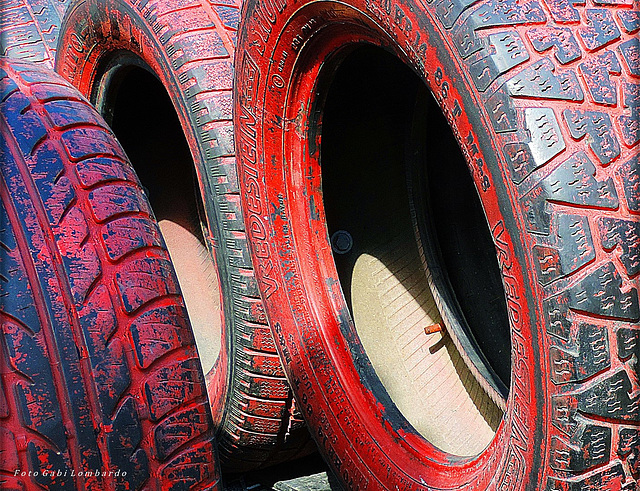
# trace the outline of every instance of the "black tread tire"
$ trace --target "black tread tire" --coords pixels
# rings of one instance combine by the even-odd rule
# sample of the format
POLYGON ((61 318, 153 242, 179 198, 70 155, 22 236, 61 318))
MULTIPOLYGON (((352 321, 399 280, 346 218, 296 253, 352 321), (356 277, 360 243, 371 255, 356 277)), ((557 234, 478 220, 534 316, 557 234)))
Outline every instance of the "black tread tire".
POLYGON ((2 335, 0 346, 0 489, 215 489, 219 479, 213 426, 204 380, 175 274, 144 193, 123 151, 101 117, 78 92, 53 72, 32 64, 2 59, 0 73, 0 196, 0 319, 2 335))
MULTIPOLYGON (((257 224, 250 238, 266 309, 295 394, 322 452, 350 489, 469 489, 595 491, 637 490, 640 482, 639 296, 640 250, 640 18, 637 1, 497 0, 248 0, 239 31, 234 110, 238 146, 247 150, 238 156, 245 214, 257 224), (493 239, 508 308, 511 334, 511 384, 504 417, 489 447, 470 459, 443 454, 406 422, 380 384, 359 341, 337 277, 324 218, 321 175, 322 103, 340 62, 364 43, 392 52, 432 92, 436 108, 474 180, 493 239)), ((441 141, 428 142, 436 149, 441 141)))
POLYGON ((236 30, 240 12, 240 1, 212 2, 201 0, 187 3, 174 0, 90 0, 72 3, 63 23, 56 70, 75 85, 105 114, 110 113, 109 102, 104 100, 107 83, 100 80, 116 52, 120 58, 115 63, 129 64, 132 56, 159 79, 169 94, 179 117, 196 166, 209 235, 207 244, 217 266, 222 294, 225 336, 220 362, 207 376, 210 399, 219 434, 221 464, 226 471, 243 471, 271 465, 310 453, 315 447, 297 410, 265 316, 248 247, 237 179, 231 116, 231 94, 236 30))

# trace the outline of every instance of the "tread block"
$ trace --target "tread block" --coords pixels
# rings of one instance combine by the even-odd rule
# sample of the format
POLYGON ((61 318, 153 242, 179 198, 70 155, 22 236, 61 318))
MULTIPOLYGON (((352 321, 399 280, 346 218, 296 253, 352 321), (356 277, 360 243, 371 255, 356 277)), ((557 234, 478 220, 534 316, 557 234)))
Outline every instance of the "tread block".
MULTIPOLYGON (((158 38, 162 44, 167 44, 171 38, 176 35, 186 33, 193 30, 204 30, 215 31, 215 24, 211 22, 210 17, 206 11, 197 5, 195 8, 191 8, 189 12, 182 10, 167 13, 162 15, 162 26, 171 26, 162 30, 158 34, 158 38)), ((152 19, 151 24, 155 23, 152 19)))
POLYGON ((569 0, 544 0, 549 9, 554 20, 559 23, 567 23, 580 22, 580 15, 578 11, 574 6, 574 3, 580 3, 569 0))
POLYGON ((6 72, 2 71, 4 75, 0 80, 0 104, 5 102, 10 96, 19 90, 19 89, 15 82, 6 76, 6 72))
POLYGON ((225 230, 223 233, 228 249, 229 263, 231 267, 235 268, 248 269, 252 268, 252 264, 249 251, 245 232, 229 230, 225 230))
POLYGON ((625 474, 622 466, 619 462, 603 470, 599 470, 586 476, 582 476, 576 479, 568 480, 553 478, 549 478, 547 483, 548 489, 555 491, 601 491, 606 489, 617 490, 622 490, 623 482, 625 478, 625 474))
MULTIPOLYGON (((48 80, 50 81, 35 84, 30 87, 31 95, 40 101, 45 102, 52 99, 63 99, 67 101, 84 101, 76 89, 68 85, 62 85, 54 80, 48 80)), ((81 121, 78 117, 75 121, 81 121)), ((95 119, 95 115, 90 117, 95 119)))
POLYGON ((557 384, 563 384, 571 382, 580 382, 610 367, 611 363, 609 351, 609 343, 606 330, 602 327, 584 323, 579 323, 577 338, 573 346, 566 347, 552 346, 550 350, 551 374, 552 380, 557 384))
POLYGON ((131 323, 130 332, 134 341, 136 360, 140 368, 148 368, 151 364, 164 355, 170 352, 193 343, 193 335, 186 320, 188 315, 183 307, 172 305, 159 307, 145 312, 140 315, 131 323))
POLYGON ((239 433, 251 432, 249 433, 272 434, 277 434, 280 430, 282 422, 279 419, 275 419, 271 417, 261 417, 253 415, 241 414, 238 419, 239 427, 243 429, 239 433))
POLYGON ((140 188, 127 185, 115 184, 96 188, 89 193, 88 199, 92 212, 93 216, 97 222, 104 222, 119 214, 130 213, 143 213, 150 216, 151 211, 140 188))
POLYGON ((526 210, 527 227, 530 231, 541 232, 549 235, 552 210, 548 201, 552 201, 583 206, 591 206, 599 208, 614 209, 618 207, 619 203, 613 179, 609 178, 602 181, 596 179, 596 167, 584 152, 577 152, 559 165, 522 198, 523 206, 526 210))
POLYGON ((633 476, 637 479, 640 475, 640 431, 634 428, 621 428, 619 431, 619 436, 617 453, 621 458, 625 458, 633 476))
MULTIPOLYGON (((516 0, 488 0, 477 5, 466 20, 459 27, 453 35, 453 40, 456 45, 461 56, 465 58, 482 48, 481 41, 477 38, 475 31, 481 28, 504 26, 513 26, 521 24, 532 24, 544 22, 546 18, 544 11, 536 0, 520 2, 516 0)), ((465 8, 467 0, 463 2, 455 0, 442 2, 436 10, 436 14, 447 28, 450 28, 465 8)))
POLYGON ((549 58, 545 58, 536 62, 523 70, 506 82, 506 86, 510 95, 516 97, 527 97, 547 99, 554 99, 572 101, 583 101, 584 95, 574 70, 557 70, 555 66, 549 58))
POLYGON ((20 469, 20 464, 16 445, 15 436, 9 429, 0 427, 0 470, 10 473, 12 473, 20 469))
POLYGON ((101 408, 105 419, 111 416, 122 396, 131 383, 131 378, 125 355, 124 347, 120 339, 115 338, 108 345, 104 347, 104 351, 100 353, 95 353, 91 360, 95 375, 95 384, 98 391, 98 396, 101 408))
POLYGON ((620 259, 625 268, 627 275, 634 276, 640 272, 640 223, 636 221, 625 220, 605 217, 599 217, 597 221, 601 243, 606 250, 612 250, 617 247, 621 248, 620 259))
POLYGON ((106 128, 106 124, 93 108, 84 102, 76 100, 56 100, 45 103, 44 106, 54 126, 59 129, 63 129, 69 126, 82 122, 82 124, 94 124, 101 127, 106 128))
POLYGON ((588 218, 576 215, 560 214, 552 218, 550 229, 550 235, 553 239, 550 244, 533 246, 533 255, 538 273, 540 283, 545 285, 559 278, 569 275, 594 259, 596 255, 592 240, 588 218))
POLYGON ((215 164, 210 166, 208 176, 213 190, 214 188, 219 195, 223 194, 239 193, 239 188, 236 169, 236 162, 235 157, 222 157, 216 160, 215 164))
POLYGON ((242 338, 246 343, 247 346, 253 349, 275 353, 276 351, 275 343, 271 332, 268 326, 257 324, 249 324, 245 322, 240 322, 239 324, 242 331, 242 338))
POLYGON ((436 7, 436 16, 444 26, 445 28, 450 29, 462 13, 476 2, 473 0, 441 0, 436 7))
POLYGON ((14 369, 28 378, 31 382, 22 381, 16 384, 14 390, 20 412, 20 418, 25 426, 47 437, 61 451, 66 450, 66 432, 62 419, 59 402, 55 394, 55 386, 49 360, 44 351, 43 343, 30 336, 25 330, 11 321, 5 320, 2 326, 9 362, 14 369))
POLYGON ((241 296, 253 297, 256 298, 260 297, 260 293, 257 281, 253 270, 249 269, 236 268, 232 268, 230 273, 233 281, 232 284, 234 293, 236 293, 241 296))
POLYGON ((549 298, 543 301, 548 332, 562 339, 568 340, 572 323, 569 314, 570 310, 594 314, 604 317, 632 320, 637 319, 640 314, 638 307, 638 294, 637 289, 633 288, 626 293, 621 290, 622 280, 612 263, 608 263, 589 274, 572 287, 555 296, 549 298))
POLYGON ((70 180, 65 174, 64 164, 54 144, 51 140, 46 140, 38 147, 29 163, 34 180, 42 201, 44 203, 49 222, 52 226, 58 224, 63 215, 69 208, 76 195, 70 180))
POLYGON ((621 75, 621 66, 615 54, 608 50, 598 55, 589 58, 579 65, 579 69, 586 82, 587 87, 594 101, 599 104, 606 105, 617 105, 617 86, 611 79, 610 74, 621 75))
POLYGON ((240 356, 241 362, 247 370, 255 374, 262 375, 280 377, 284 377, 285 375, 279 358, 277 354, 247 353, 246 356, 240 356))
POLYGON ((139 448, 143 435, 141 426, 133 398, 128 397, 118 410, 112 424, 112 432, 107 433, 107 446, 111 461, 112 470, 121 470, 120 475, 115 478, 117 489, 127 489, 138 490, 150 476, 148 457, 144 450, 139 448))
POLYGON ((62 134, 61 139, 70 158, 76 161, 86 158, 95 156, 108 155, 117 157, 123 160, 127 160, 124 151, 111 134, 102 129, 87 127, 69 129, 62 134))
POLYGON ((640 361, 640 330, 626 328, 622 328, 617 331, 618 351, 619 357, 624 360, 633 356, 640 361))
POLYGON ((89 240, 89 228, 85 216, 79 208, 73 207, 64 216, 59 226, 55 227, 54 231, 57 243, 69 281, 71 291, 75 304, 80 304, 84 301, 89 290, 102 273, 101 262, 93 244, 89 240))
POLYGON ((579 34, 588 50, 593 52, 615 40, 620 38, 621 34, 617 26, 609 9, 586 9, 584 14, 586 18, 584 21, 586 26, 578 29, 579 34))
POLYGON ((577 400, 573 397, 569 395, 552 395, 552 424, 557 428, 570 437, 572 437, 578 432, 580 425, 576 419, 577 411, 577 400))
POLYGON ((630 320, 637 320, 640 316, 640 311, 638 307, 638 294, 637 289, 633 288, 626 293, 622 291, 622 279, 616 270, 613 263, 608 263, 581 280, 574 286, 568 290, 570 308, 578 311, 591 313, 606 317, 630 320))
POLYGON ((2 47, 0 53, 4 56, 31 62, 36 63, 42 62, 49 59, 47 51, 40 34, 35 24, 30 24, 14 27, 10 27, 2 32, 2 47))
POLYGON ((230 121, 232 118, 232 97, 230 91, 220 91, 222 92, 209 95, 198 100, 199 107, 206 110, 209 121, 230 121))
POLYGON ((529 54, 520 36, 517 32, 513 32, 503 31, 503 32, 491 34, 486 39, 489 45, 486 56, 470 64, 470 72, 475 86, 483 93, 489 86, 499 75, 524 62, 529 59, 529 54))
POLYGON ((507 93, 504 84, 484 102, 494 129, 498 133, 517 131, 518 123, 515 109, 511 103, 511 99, 507 93))
POLYGON ((636 10, 621 10, 616 13, 622 25, 623 29, 628 33, 632 33, 636 31, 640 30, 640 11, 636 10))
POLYGON ((199 359, 188 359, 175 362, 171 365, 156 370, 145 382, 144 392, 152 421, 158 421, 170 411, 189 401, 206 396, 203 392, 204 383, 199 359))
MULTIPOLYGON (((234 144, 233 125, 231 121, 218 121, 214 127, 205 131, 201 131, 201 138, 205 145, 205 151, 206 157, 210 160, 225 157, 229 157, 234 155, 234 144)), ((197 121, 199 126, 202 121, 197 121)))
POLYGON ((640 154, 635 154, 631 159, 620 166, 616 173, 622 182, 629 209, 635 212, 640 212, 640 154))
POLYGON ((244 413, 256 416, 268 418, 281 418, 287 410, 286 401, 272 401, 266 402, 260 399, 250 397, 246 397, 243 402, 240 408, 244 413))
POLYGON ((172 483, 167 491, 177 491, 183 489, 191 489, 195 484, 209 481, 213 485, 218 481, 219 477, 218 472, 211 460, 209 456, 217 454, 212 441, 205 441, 187 450, 176 457, 161 470, 161 474, 166 483, 172 483))
POLYGON ((526 133, 529 137, 522 141, 504 144, 504 154, 508 162, 512 180, 518 184, 535 170, 549 161, 565 148, 565 143, 555 115, 551 108, 525 108, 524 113, 524 124, 526 133))
MULTIPOLYGON (((20 92, 13 92, 0 106, 4 114, 12 114, 12 117, 6 119, 8 125, 23 155, 27 156, 31 155, 32 151, 36 144, 47 136, 47 131, 40 118, 36 112, 31 109, 31 104, 28 98, 20 92)), ((2 146, 6 146, 5 141, 2 146)))
POLYGON ((200 404, 196 406, 184 409, 168 417, 158 424, 154 430, 154 440, 156 450, 161 461, 165 460, 174 452, 183 445, 187 444, 193 439, 208 432, 212 424, 209 408, 204 404, 200 404))
POLYGON ((273 378, 255 375, 242 370, 241 380, 240 382, 245 388, 245 390, 250 396, 273 399, 279 399, 283 400, 287 398, 289 393, 289 388, 285 379, 273 378))
POLYGON ((629 114, 620 114, 617 119, 619 126, 620 126, 623 140, 628 146, 635 146, 640 140, 640 84, 624 83, 623 81, 622 86, 624 108, 628 109, 629 114))
POLYGON ((576 394, 577 404, 578 410, 588 415, 592 415, 629 422, 636 422, 640 421, 640 395, 636 394, 635 397, 631 397, 632 389, 632 385, 629 376, 625 370, 623 369, 576 394))
POLYGON ((260 324, 267 325, 267 320, 263 304, 260 298, 243 297, 234 299, 234 305, 240 318, 254 324, 260 324))
POLYGON ((0 272, 0 310, 12 316, 29 328, 32 332, 36 333, 40 331, 40 321, 35 306, 35 300, 33 296, 33 292, 23 265, 23 259, 20 255, 12 229, 9 224, 9 218, 3 203, 0 203, 0 248, 4 249, 2 260, 2 268, 0 272))
POLYGON ((240 9, 235 6, 212 5, 215 11, 219 17, 222 22, 223 26, 227 29, 233 30, 237 30, 239 24, 240 18, 240 9))
POLYGON ((26 5, 21 5, 14 8, 3 11, 3 15, 0 21, 0 28, 3 28, 14 25, 26 24, 32 22, 33 18, 26 5))
POLYGON ((86 189, 94 186, 100 183, 105 183, 111 181, 127 181, 133 184, 140 185, 137 177, 130 166, 124 166, 121 162, 109 157, 97 157, 79 162, 75 167, 75 171, 82 186, 86 189))
POLYGON ((618 49, 628 68, 631 75, 636 77, 640 77, 640 40, 633 38, 619 45, 618 49))
POLYGON ((601 112, 564 109, 563 116, 573 138, 580 139, 589 134, 588 142, 589 146, 603 165, 607 165, 617 158, 620 154, 620 147, 614 132, 609 114, 601 112))
POLYGON ((583 425, 580 430, 570 442, 558 437, 553 437, 550 450, 551 460, 550 466, 557 470, 565 471, 582 472, 591 468, 608 463, 610 459, 611 441, 611 428, 607 427, 592 425, 583 425))
POLYGON ((234 194, 227 194, 222 197, 220 204, 221 213, 223 214, 225 219, 224 224, 227 230, 244 231, 244 222, 240 200, 240 195, 234 194))
POLYGON ((45 448, 38 444, 33 442, 29 442, 27 448, 27 458, 30 469, 33 473, 37 472, 38 476, 34 477, 35 481, 46 489, 66 491, 67 490, 76 490, 71 472, 62 455, 49 448, 45 448))
POLYGON ((155 257, 146 257, 128 262, 116 272, 116 284, 126 311, 130 314, 152 300, 162 296, 179 294, 180 290, 174 273, 172 264, 167 259, 155 257))
POLYGON ((49 83, 56 82, 61 85, 68 85, 64 78, 58 74, 50 70, 44 70, 34 69, 33 65, 27 63, 20 65, 12 62, 12 67, 19 77, 26 85, 30 85, 42 83, 49 83))
POLYGON ((99 285, 91 294, 86 301, 84 306, 78 311, 79 318, 93 371, 100 404, 105 418, 110 418, 118 402, 130 383, 130 375, 121 341, 117 338, 109 341, 117 326, 113 304, 108 289, 105 285, 99 285))
POLYGON ((139 250, 150 247, 164 247, 164 242, 160 232, 156 223, 144 217, 121 217, 109 222, 103 226, 101 235, 103 244, 109 258, 113 261, 117 261, 127 254, 139 250))
POLYGON ((215 31, 198 31, 188 34, 182 37, 178 54, 174 59, 172 64, 177 71, 186 63, 193 60, 208 58, 224 58, 230 56, 219 33, 215 31))
POLYGON ((527 36, 533 45, 534 49, 539 52, 543 52, 554 47, 554 57, 562 64, 566 64, 581 57, 582 52, 578 43, 574 36, 573 31, 567 27, 538 27, 527 30, 527 36))

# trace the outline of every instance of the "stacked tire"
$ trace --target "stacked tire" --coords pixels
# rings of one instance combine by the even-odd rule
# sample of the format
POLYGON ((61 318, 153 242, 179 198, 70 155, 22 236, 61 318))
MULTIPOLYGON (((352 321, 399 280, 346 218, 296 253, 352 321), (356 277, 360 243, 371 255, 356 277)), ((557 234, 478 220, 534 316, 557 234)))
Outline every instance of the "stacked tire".
POLYGON ((0 128, 2 142, 1 193, 2 297, 0 312, 2 331, 0 410, 2 453, 0 482, 3 489, 138 489, 145 485, 165 489, 215 489, 219 479, 214 431, 204 380, 179 287, 161 236, 141 186, 122 149, 102 119, 80 94, 57 75, 31 64, 2 59, 2 93, 0 128))
POLYGON ((330 1, 296 2, 256 0, 245 3, 238 42, 234 114, 244 212, 266 310, 295 395, 324 457, 348 489, 472 489, 637 490, 640 416, 638 385, 638 141, 638 10, 631 2, 577 3, 544 1, 330 1))
POLYGON ((346 489, 631 491, 638 489, 640 476, 639 278, 640 14, 632 0, 393 0, 247 0, 8 0, 2 6, 0 72, 0 488, 15 489, 220 489, 222 473, 256 471, 318 450, 346 489))

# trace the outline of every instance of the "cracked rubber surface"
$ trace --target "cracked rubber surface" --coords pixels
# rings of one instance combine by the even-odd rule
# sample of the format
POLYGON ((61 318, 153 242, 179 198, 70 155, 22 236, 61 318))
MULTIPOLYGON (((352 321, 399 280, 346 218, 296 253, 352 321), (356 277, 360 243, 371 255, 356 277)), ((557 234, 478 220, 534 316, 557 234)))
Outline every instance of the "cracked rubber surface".
POLYGON ((296 408, 266 320, 248 247, 236 173, 231 115, 231 94, 236 30, 240 12, 240 3, 235 1, 174 0, 78 1, 69 11, 62 28, 62 48, 57 61, 57 70, 94 101, 103 113, 109 111, 108 102, 101 102, 97 87, 109 84, 100 80, 100 66, 111 61, 114 54, 128 53, 140 59, 158 77, 169 94, 179 116, 195 165, 205 210, 206 240, 210 253, 214 257, 220 283, 224 323, 221 354, 213 369, 207 375, 209 395, 219 435, 221 462, 226 471, 243 471, 277 463, 313 451, 314 445, 296 408))
POLYGON ((49 68, 53 68, 57 43, 61 22, 68 0, 3 0, 0 4, 0 55, 35 63, 49 68))
POLYGON ((265 305, 290 379, 323 454, 349 489, 456 489, 635 490, 638 486, 640 391, 638 383, 638 256, 640 113, 639 3, 631 0, 544 0, 322 1, 250 0, 245 4, 239 38, 235 115, 245 213, 256 224, 251 239, 265 305), (323 214, 320 172, 320 134, 309 130, 320 119, 327 83, 321 81, 323 65, 335 70, 340 47, 363 42, 386 47, 411 66, 428 86, 447 119, 475 181, 494 240, 510 316, 512 348, 511 386, 503 420, 491 445, 473 459, 461 459, 438 452, 401 419, 387 395, 364 375, 371 371, 354 335, 332 259, 323 214))
POLYGON ((0 319, 2 334, 0 357, 0 486, 4 489, 215 489, 219 478, 216 461, 214 433, 204 380, 175 275, 159 231, 141 187, 122 150, 104 122, 80 94, 55 74, 36 65, 2 59, 0 74, 1 201, 0 218, 0 319))

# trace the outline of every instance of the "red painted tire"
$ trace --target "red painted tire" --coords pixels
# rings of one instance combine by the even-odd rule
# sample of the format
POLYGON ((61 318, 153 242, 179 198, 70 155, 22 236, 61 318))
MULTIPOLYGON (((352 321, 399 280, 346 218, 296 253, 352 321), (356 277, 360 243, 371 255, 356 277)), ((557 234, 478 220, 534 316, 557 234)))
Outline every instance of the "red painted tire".
MULTIPOLYGON (((293 400, 266 321, 248 250, 236 176, 231 114, 231 91, 235 34, 239 13, 239 2, 178 2, 171 0, 136 1, 111 0, 107 1, 78 1, 70 6, 62 28, 57 70, 90 98, 105 117, 122 143, 145 187, 149 189, 151 204, 162 227, 166 217, 185 201, 190 200, 183 222, 193 218, 190 228, 199 241, 200 250, 189 255, 211 265, 213 282, 195 288, 194 305, 202 304, 206 299, 198 298, 198 294, 215 295, 222 306, 208 308, 211 319, 204 318, 200 328, 195 328, 197 342, 200 331, 222 347, 205 361, 204 342, 198 344, 207 375, 209 394, 215 421, 220 430, 219 441, 222 464, 227 471, 239 471, 262 467, 309 453, 315 446, 293 404, 293 400), (180 179, 190 179, 195 167, 195 184, 179 183, 180 179)), ((181 282, 181 269, 177 257, 185 248, 169 247, 181 282)), ((194 324, 190 296, 186 293, 187 308, 194 324)), ((197 273, 198 264, 191 265, 197 273)))
POLYGON ((56 74, 35 65, 2 59, 0 118, 1 158, 0 259, 2 349, 0 353, 0 486, 4 489, 215 489, 220 476, 216 466, 214 433, 203 375, 173 269, 143 191, 119 144, 94 109, 56 74))
POLYGON ((40 64, 49 68, 53 68, 60 25, 66 6, 67 0, 10 0, 2 3, 2 13, 0 17, 0 38, 2 39, 0 55, 35 63, 40 64))
POLYGON ((425 0, 302 0, 247 0, 238 37, 234 119, 245 220, 267 314, 297 400, 323 454, 348 489, 637 490, 640 452, 638 364, 639 182, 639 16, 631 2, 596 2, 596 6, 553 0, 425 0), (488 325, 506 331, 507 352, 492 354, 488 325), (463 224, 476 213, 479 235, 463 224), (405 330, 385 330, 390 318, 405 330), (370 264, 370 276, 357 276, 362 265, 370 264), (405 239, 394 246, 399 226, 405 239), (397 361, 404 372, 387 369, 397 361), (438 329, 443 318, 448 336, 438 329))

